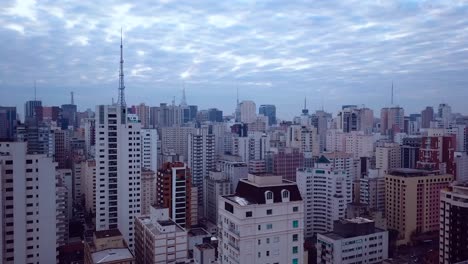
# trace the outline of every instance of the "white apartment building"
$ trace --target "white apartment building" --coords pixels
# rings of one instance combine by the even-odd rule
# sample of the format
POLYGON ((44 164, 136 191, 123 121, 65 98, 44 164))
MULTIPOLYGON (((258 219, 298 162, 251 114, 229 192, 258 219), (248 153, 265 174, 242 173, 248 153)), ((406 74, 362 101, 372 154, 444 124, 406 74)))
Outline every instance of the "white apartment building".
POLYGON ((310 126, 291 125, 293 126, 289 126, 286 135, 286 146, 300 149, 302 153, 309 152, 316 156, 320 154, 320 142, 318 133, 317 128, 310 126))
POLYGON ((251 160, 265 160, 266 154, 270 149, 270 139, 269 135, 262 132, 254 131, 256 132, 249 132, 248 137, 238 137, 237 135, 233 136, 232 143, 233 144, 232 149, 232 155, 240 156, 242 161, 247 163, 251 160))
POLYGON ((126 114, 126 109, 118 105, 98 105, 96 109, 96 226, 96 230, 98 231, 118 228, 127 242, 130 249, 133 249, 134 243, 134 232, 133 228, 134 222, 134 217, 140 215, 141 169, 141 126, 136 116, 126 114))
MULTIPOLYGON (((215 166, 215 136, 208 133, 208 129, 198 129, 195 133, 189 135, 188 140, 188 167, 190 168, 192 175, 192 185, 198 187, 199 190, 198 195, 198 202, 199 206, 203 207, 203 187, 203 183, 205 178, 209 176, 209 171, 214 170, 215 166)), ((204 210, 200 212, 203 214, 204 210)))
POLYGON ((234 193, 241 178, 247 178, 248 174, 248 166, 245 162, 229 161, 222 161, 222 170, 231 183, 232 187, 231 188, 231 193, 234 193))
POLYGON ((56 263, 56 190, 55 179, 56 173, 55 168, 57 164, 53 162, 52 158, 45 155, 27 155, 27 142, 0 142, 0 186, 2 198, 0 202, 0 213, 2 220, 0 227, 1 238, 0 243, 0 251, 1 263, 7 264, 20 263, 56 263))
POLYGON ((345 152, 346 148, 345 150, 346 145, 345 140, 346 133, 339 129, 330 129, 326 131, 326 151, 329 152, 345 152))
POLYGON ((304 262, 303 245, 304 241, 303 236, 303 202, 296 183, 285 180, 280 176, 256 175, 249 174, 247 179, 241 179, 236 190, 236 195, 220 196, 218 210, 219 218, 218 224, 219 236, 219 242, 218 246, 219 254, 218 263, 238 264, 269 263, 288 263, 299 264, 304 262))
POLYGON ((316 162, 314 168, 298 168, 296 172, 296 181, 302 197, 304 201, 304 233, 306 238, 311 237, 317 233, 330 232, 333 228, 333 222, 346 216, 346 205, 351 202, 352 197, 351 188, 351 181, 345 170, 333 168, 332 163, 323 156, 316 162))
POLYGON ((468 260, 468 242, 466 234, 466 230, 468 230, 468 222, 466 221, 468 214, 468 186, 466 182, 464 183, 456 184, 449 189, 441 191, 440 212, 440 229, 439 252, 439 263, 443 264, 456 263, 463 263, 462 261, 468 260))
POLYGON ((146 215, 150 213, 150 209, 151 205, 155 204, 156 200, 156 175, 154 171, 143 168, 142 167, 141 176, 141 213, 142 215, 146 215))
POLYGON ((195 133, 196 128, 192 127, 185 127, 176 126, 172 127, 161 127, 161 153, 173 153, 177 154, 181 156, 179 161, 185 161, 188 156, 188 139, 189 135, 195 133))
POLYGON ((354 158, 367 157, 372 157, 374 152, 374 139, 373 135, 369 134, 365 134, 361 131, 353 131, 349 133, 346 133, 345 138, 345 152, 353 155, 354 158))
POLYGON ((401 154, 400 145, 395 143, 384 143, 384 144, 376 147, 376 167, 377 169, 381 169, 385 173, 389 172, 391 169, 396 168, 401 168, 401 154))
POLYGON ((239 106, 240 112, 240 122, 248 124, 254 122, 256 117, 256 104, 252 101, 247 100, 245 101, 240 102, 239 106))
POLYGON ((141 164, 142 168, 146 168, 155 172, 158 170, 158 145, 159 137, 157 129, 141 129, 141 164))
POLYGON ((338 263, 342 264, 363 263, 379 263, 388 258, 388 231, 376 228, 374 221, 360 217, 351 219, 343 219, 335 222, 334 228, 333 232, 318 234, 317 239, 317 264, 333 264, 338 263))
POLYGON ((142 216, 137 217, 135 221, 135 257, 136 263, 147 264, 185 263, 187 262, 188 246, 188 238, 187 231, 169 218, 169 208, 160 208, 152 206, 150 215, 142 216))
POLYGON ((385 209, 385 175, 382 170, 376 169, 369 169, 369 174, 365 177, 360 179, 360 203, 367 204, 369 208, 380 211, 385 209))

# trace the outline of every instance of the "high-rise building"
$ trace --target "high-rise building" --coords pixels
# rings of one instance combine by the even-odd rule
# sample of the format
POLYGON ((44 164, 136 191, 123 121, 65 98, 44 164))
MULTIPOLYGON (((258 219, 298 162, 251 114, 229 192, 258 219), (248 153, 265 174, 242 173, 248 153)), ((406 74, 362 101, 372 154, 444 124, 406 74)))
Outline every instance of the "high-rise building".
POLYGON ((456 180, 459 182, 468 182, 468 153, 464 152, 455 152, 454 156, 455 156, 456 171, 457 175, 456 176, 456 180))
POLYGON ((142 150, 141 157, 141 164, 142 168, 145 168, 154 172, 158 171, 158 144, 159 138, 157 129, 141 129, 141 147, 142 145, 141 152, 142 150))
POLYGON ((65 104, 61 106, 62 111, 60 112, 62 113, 61 126, 62 129, 67 129, 70 127, 77 128, 79 124, 78 125, 77 118, 77 106, 73 104, 65 104))
POLYGON ((234 193, 240 180, 240 179, 247 178, 248 174, 248 166, 245 162, 235 161, 222 161, 222 170, 232 185, 231 192, 232 193, 234 193))
POLYGON ((190 169, 182 162, 177 162, 173 163, 164 163, 157 173, 156 204, 169 209, 169 217, 176 223, 182 227, 188 229, 193 225, 197 223, 197 219, 192 219, 192 206, 191 202, 192 192, 191 188, 192 184, 190 169))
POLYGON ((339 169, 334 169, 331 162, 322 155, 318 160, 313 168, 297 168, 296 181, 302 197, 304 201, 304 232, 306 238, 314 236, 314 234, 319 233, 332 231, 334 221, 345 217, 346 205, 351 202, 352 197, 351 188, 351 181, 345 170, 339 169))
POLYGON ((468 223, 466 220, 468 217, 468 187, 466 183, 455 184, 452 188, 441 191, 440 212, 440 233, 439 256, 439 263, 443 264, 456 263, 462 263, 468 259, 468 223))
POLYGON ((169 217, 169 209, 152 206, 150 214, 142 216, 136 218, 135 225, 135 257, 136 263, 162 263, 186 263, 188 256, 188 244, 187 240, 188 238, 187 231, 175 222, 169 217))
POLYGON ((423 137, 419 155, 419 159, 416 165, 418 169, 433 170, 439 170, 441 174, 447 173, 456 176, 456 168, 454 155, 456 146, 456 140, 454 136, 430 136, 426 137, 423 137))
POLYGON ((213 223, 217 223, 218 219, 218 197, 224 195, 232 194, 232 184, 229 179, 224 172, 218 171, 210 171, 208 177, 204 179, 204 217, 213 223))
POLYGON ((208 121, 215 122, 223 122, 223 111, 220 110, 216 108, 212 108, 208 109, 208 121))
POLYGON ((270 160, 271 164, 272 173, 275 175, 280 175, 286 179, 292 181, 296 181, 296 169, 304 167, 304 156, 300 149, 294 148, 272 148, 268 159, 270 160))
POLYGON ((440 191, 448 186, 453 180, 453 176, 448 174, 442 174, 438 175, 433 172, 413 169, 393 169, 385 175, 385 187, 386 197, 385 212, 387 219, 387 225, 389 229, 393 229, 398 231, 398 245, 410 243, 412 233, 423 233, 439 230, 440 221, 439 217, 440 191))
POLYGON ((283 180, 281 176, 255 175, 249 174, 247 179, 241 179, 234 195, 220 196, 218 210, 219 218, 218 225, 219 235, 219 263, 240 263, 251 264, 260 262, 277 263, 290 263, 299 264, 303 263, 303 234, 304 204, 297 186, 294 182, 283 180))
POLYGON ((383 230, 375 227, 375 221, 359 217, 351 219, 343 219, 335 221, 333 231, 328 233, 318 234, 317 239, 317 263, 323 264, 328 263, 341 263, 345 264, 356 263, 380 263, 388 258, 388 252, 389 240, 388 231, 383 230))
POLYGON ((382 108, 381 112, 380 129, 381 133, 385 135, 389 135, 392 136, 395 134, 404 130, 404 109, 401 107, 392 107, 388 108, 382 108))
POLYGON ((344 132, 347 133, 352 131, 356 131, 360 130, 360 118, 359 109, 357 109, 355 105, 351 107, 343 107, 343 109, 339 112, 337 116, 338 120, 338 129, 340 129, 344 132))
POLYGON ((166 103, 161 103, 159 107, 151 107, 150 112, 151 117, 150 124, 153 128, 160 127, 164 127, 179 126, 183 123, 184 107, 173 105, 175 104, 169 105, 166 103))
POLYGON ((365 204, 372 210, 383 211, 385 208, 385 180, 384 175, 382 170, 376 169, 370 169, 368 175, 360 179, 360 203, 365 204))
POLYGON ((427 106, 421 113, 421 128, 430 128, 430 124, 434 119, 434 112, 433 107, 427 106))
POLYGON ((150 128, 150 107, 145 105, 146 104, 142 103, 134 107, 135 109, 135 113, 138 117, 141 123, 141 127, 144 128, 150 128))
POLYGON ((274 125, 277 123, 276 118, 276 109, 275 105, 261 105, 259 108, 259 115, 263 115, 267 117, 268 119, 268 124, 270 125, 274 125))
POLYGON ((144 168, 142 168, 141 175, 141 213, 142 215, 146 215, 150 213, 150 206, 156 203, 156 176, 154 171, 144 168))
POLYGON ((0 141, 13 141, 15 138, 17 121, 16 118, 16 107, 4 107, 0 106, 0 141))
POLYGON ((301 126, 297 125, 293 125, 288 127, 286 138, 286 147, 299 148, 302 153, 311 153, 315 156, 318 156, 320 152, 319 137, 317 133, 317 128, 313 127, 301 126))
POLYGON ((366 108, 362 108, 360 109, 359 110, 359 119, 360 123, 359 126, 359 130, 362 131, 366 134, 371 134, 374 127, 374 113, 372 109, 366 108))
POLYGON ((54 155, 53 136, 49 126, 42 124, 36 125, 32 123, 26 125, 21 125, 17 126, 17 141, 22 141, 27 143, 28 154, 44 154, 52 156, 54 155))
POLYGON ((84 195, 85 203, 85 207, 86 211, 92 214, 96 213, 96 162, 97 161, 93 160, 82 161, 81 165, 82 169, 81 168, 82 174, 82 192, 84 195))
POLYGON ((71 150, 71 143, 70 145, 71 138, 71 134, 69 130, 56 129, 52 131, 53 135, 54 157, 54 161, 58 162, 58 168, 71 168, 72 155, 71 150))
POLYGON ((199 190, 198 195, 198 204, 203 206, 203 182, 205 178, 209 176, 209 172, 215 168, 215 138, 213 134, 209 134, 207 129, 198 129, 195 133, 189 135, 188 140, 188 166, 191 170, 192 182, 192 186, 196 186, 199 190))
POLYGON ((195 133, 196 129, 192 127, 182 127, 177 126, 173 127, 161 127, 161 149, 162 153, 169 153, 173 152, 183 157, 181 161, 187 160, 188 156, 188 141, 189 135, 195 133))
POLYGON ((56 263, 56 205, 55 164, 50 156, 35 154, 27 154, 27 147, 25 142, 0 142, 0 166, 2 222, 0 229, 1 237, 0 257, 2 263, 8 264, 19 263, 56 263))
POLYGON ((376 160, 376 169, 381 169, 385 173, 392 169, 397 168, 401 168, 401 154, 400 145, 395 143, 385 143, 377 147, 375 152, 376 160))
POLYGON ((256 106, 254 102, 252 101, 246 100, 248 101, 243 101, 239 104, 240 114, 240 122, 248 124, 254 122, 256 115, 256 106))
POLYGON ((27 123, 27 124, 36 122, 36 108, 38 107, 42 107, 42 101, 38 100, 30 100, 32 101, 27 101, 25 104, 25 110, 24 115, 25 117, 24 122, 27 123))
POLYGON ((128 243, 129 248, 133 250, 134 242, 134 238, 133 219, 140 214, 141 196, 140 198, 141 178, 141 128, 136 116, 133 116, 126 113, 127 109, 119 105, 100 105, 96 107, 96 158, 96 231, 118 228, 128 243))
POLYGON ((452 120, 452 113, 451 108, 448 104, 442 103, 443 104, 439 104, 437 117, 442 123, 444 128, 448 128, 452 120))

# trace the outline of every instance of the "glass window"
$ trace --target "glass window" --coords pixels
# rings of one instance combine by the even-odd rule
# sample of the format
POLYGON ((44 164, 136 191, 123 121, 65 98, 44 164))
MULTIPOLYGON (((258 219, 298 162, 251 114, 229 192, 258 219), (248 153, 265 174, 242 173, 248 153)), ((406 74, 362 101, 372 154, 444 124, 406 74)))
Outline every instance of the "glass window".
POLYGON ((298 220, 294 220, 292 223, 293 228, 298 228, 299 226, 298 220))
POLYGON ((267 224, 266 226, 267 230, 272 229, 272 224, 267 224))
POLYGON ((297 242, 298 240, 298 234, 293 234, 292 239, 293 242, 297 242))
POLYGON ((272 215, 272 209, 268 209, 266 212, 267 215, 272 215))
POLYGON ((295 258, 292 260, 292 264, 298 264, 298 260, 299 259, 295 258))
POLYGON ((294 206, 293 208, 293 212, 298 212, 299 211, 298 208, 299 210, 298 206, 294 206))
POLYGON ((292 252, 293 254, 297 254, 298 252, 298 248, 299 247, 295 246, 292 248, 292 252))

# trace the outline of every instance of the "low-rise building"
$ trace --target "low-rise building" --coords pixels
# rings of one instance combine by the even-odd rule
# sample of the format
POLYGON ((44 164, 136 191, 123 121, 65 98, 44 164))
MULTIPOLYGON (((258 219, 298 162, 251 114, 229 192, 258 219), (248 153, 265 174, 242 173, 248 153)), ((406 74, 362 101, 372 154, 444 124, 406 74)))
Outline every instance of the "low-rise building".
POLYGON ((84 251, 84 264, 135 264, 135 259, 132 253, 129 249, 121 233, 118 229, 112 229, 108 230, 96 231, 93 235, 92 240, 86 241, 84 251))

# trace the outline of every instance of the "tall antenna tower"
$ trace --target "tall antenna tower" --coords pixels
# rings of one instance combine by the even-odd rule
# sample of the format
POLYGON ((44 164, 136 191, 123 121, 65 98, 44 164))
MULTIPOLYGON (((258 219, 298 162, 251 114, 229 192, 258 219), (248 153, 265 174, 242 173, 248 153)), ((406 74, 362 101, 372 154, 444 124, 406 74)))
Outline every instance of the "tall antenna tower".
POLYGON ((37 92, 36 89, 37 91, 36 87, 37 89, 36 84, 36 80, 34 80, 34 101, 38 100, 37 99, 37 92))
POLYGON ((394 103, 394 89, 393 82, 392 80, 391 95, 391 104, 393 107, 394 103))
POLYGON ((120 63, 119 82, 119 94, 117 104, 119 104, 122 108, 126 108, 125 95, 124 75, 123 68, 123 62, 124 64, 123 55, 123 45, 122 28, 121 30, 121 35, 120 54, 120 63))
POLYGON ((182 98, 181 101, 181 106, 186 107, 187 105, 186 95, 185 86, 185 81, 183 84, 182 98))
POLYGON ((74 93, 72 90, 71 95, 71 105, 74 105, 74 93))

